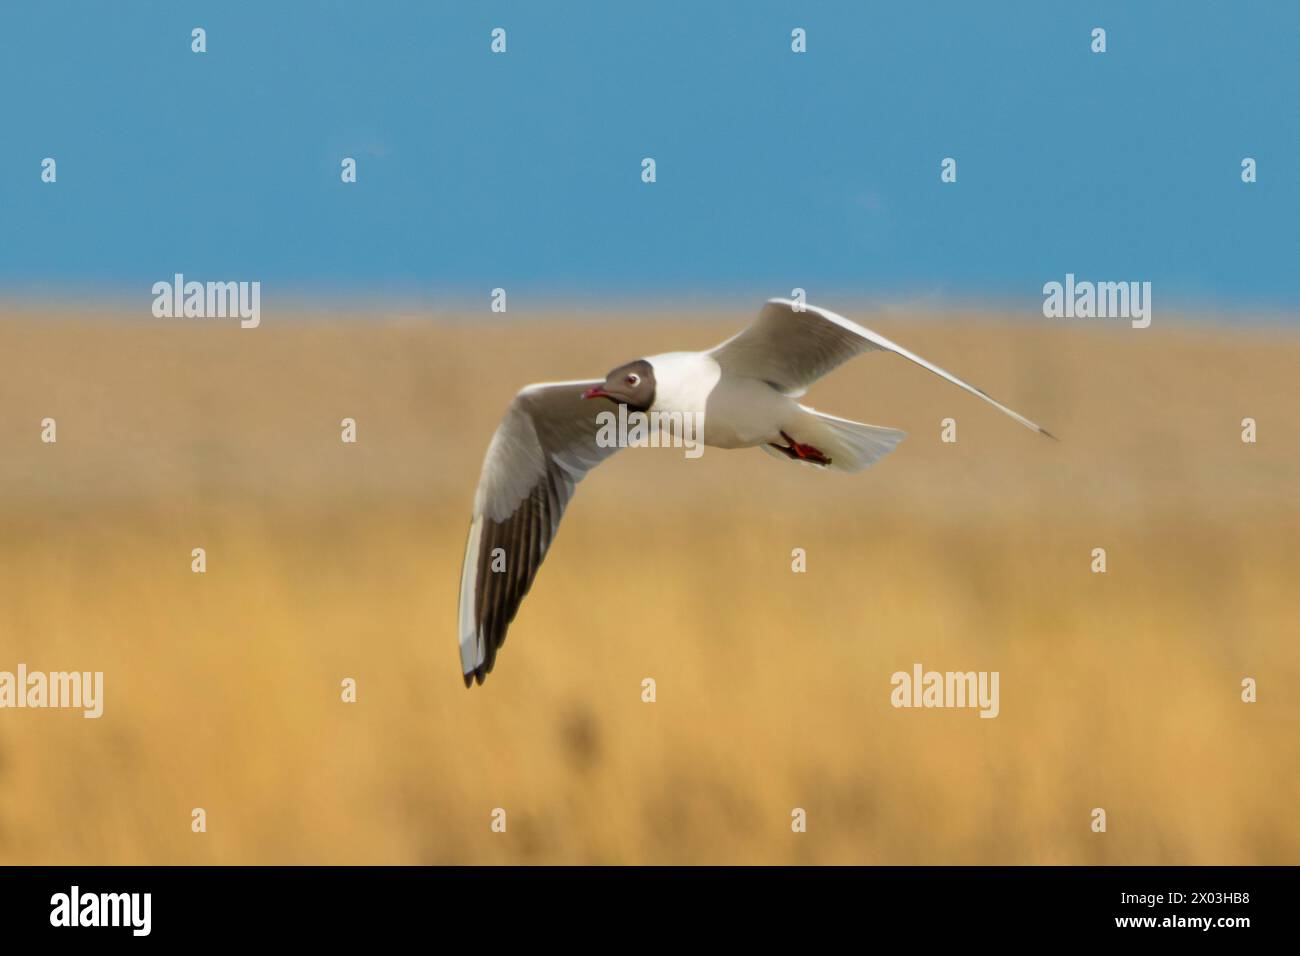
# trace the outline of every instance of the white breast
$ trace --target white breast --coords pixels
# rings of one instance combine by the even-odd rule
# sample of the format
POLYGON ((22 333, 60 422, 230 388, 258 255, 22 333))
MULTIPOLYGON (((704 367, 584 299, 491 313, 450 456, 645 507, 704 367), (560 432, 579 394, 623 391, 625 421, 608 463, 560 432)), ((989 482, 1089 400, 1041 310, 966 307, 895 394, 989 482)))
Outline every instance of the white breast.
POLYGON ((649 357, 656 378, 656 392, 651 411, 704 414, 704 444, 724 448, 749 447, 779 440, 781 424, 797 406, 794 401, 762 382, 750 379, 723 379, 718 363, 707 353, 679 352, 649 357))
POLYGON ((721 369, 717 362, 705 352, 673 352, 647 358, 654 370, 656 389, 651 411, 694 413, 705 411, 709 396, 721 377, 721 369))

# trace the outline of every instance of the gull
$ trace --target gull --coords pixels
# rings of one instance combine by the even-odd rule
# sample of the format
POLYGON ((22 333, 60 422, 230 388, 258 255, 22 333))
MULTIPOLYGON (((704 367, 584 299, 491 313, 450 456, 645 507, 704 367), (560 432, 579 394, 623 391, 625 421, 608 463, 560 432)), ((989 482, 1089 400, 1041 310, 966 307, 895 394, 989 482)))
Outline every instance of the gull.
POLYGON ((751 325, 719 346, 704 352, 673 352, 634 360, 612 370, 603 380, 529 384, 517 394, 488 446, 477 488, 462 571, 459 605, 459 645, 464 685, 483 682, 555 536, 561 516, 584 475, 618 450, 617 444, 599 441, 598 412, 613 403, 633 412, 702 416, 704 445, 726 449, 758 447, 773 455, 829 470, 858 473, 893 450, 906 433, 823 414, 796 401, 811 385, 849 359, 870 351, 892 352, 982 399, 1030 429, 1053 439, 1048 431, 973 386, 880 335, 833 312, 806 303, 778 298, 769 300, 751 325))

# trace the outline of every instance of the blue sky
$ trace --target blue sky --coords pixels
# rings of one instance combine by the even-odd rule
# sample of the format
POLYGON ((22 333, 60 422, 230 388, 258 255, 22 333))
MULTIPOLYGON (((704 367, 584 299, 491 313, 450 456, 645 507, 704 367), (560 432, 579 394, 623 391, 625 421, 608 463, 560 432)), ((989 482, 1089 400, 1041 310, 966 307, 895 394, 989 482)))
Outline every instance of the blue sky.
POLYGON ((830 293, 888 297, 1037 298, 1049 279, 1148 280, 1163 303, 1213 302, 1224 308, 1300 306, 1295 158, 1300 155, 1300 5, 1292 3, 1086 2, 516 2, 41 2, 7 0, 0 12, 0 85, 6 97, 0 151, 0 295, 47 290, 136 292, 179 271, 191 278, 261 280, 265 294, 388 293, 436 300, 484 297, 491 287, 554 297, 737 295, 749 301, 803 286, 815 302, 830 293), (340 183, 342 157, 358 159, 358 184, 340 183), (940 160, 957 158, 958 182, 940 183, 940 160), (1240 182, 1242 157, 1258 160, 1258 183, 1240 182), (189 51, 193 26, 207 29, 208 53, 189 51), (808 53, 790 52, 791 28, 807 29, 808 53), (506 28, 508 53, 492 55, 489 32, 506 28), (58 183, 40 182, 40 161, 57 158, 58 183), (1090 53, 1090 30, 1106 28, 1108 52, 1090 53), (656 159, 658 182, 640 182, 644 156, 656 159))

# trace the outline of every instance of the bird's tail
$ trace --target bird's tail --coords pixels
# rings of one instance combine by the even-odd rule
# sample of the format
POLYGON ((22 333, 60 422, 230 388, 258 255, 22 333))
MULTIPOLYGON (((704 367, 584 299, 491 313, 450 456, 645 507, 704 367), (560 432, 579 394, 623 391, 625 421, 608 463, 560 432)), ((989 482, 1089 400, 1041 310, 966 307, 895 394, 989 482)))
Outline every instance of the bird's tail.
POLYGON ((831 459, 830 469, 850 473, 860 472, 893 450, 906 434, 901 430, 850 421, 821 413, 805 406, 799 406, 805 414, 801 416, 797 431, 791 431, 791 435, 799 442, 814 446, 831 459))

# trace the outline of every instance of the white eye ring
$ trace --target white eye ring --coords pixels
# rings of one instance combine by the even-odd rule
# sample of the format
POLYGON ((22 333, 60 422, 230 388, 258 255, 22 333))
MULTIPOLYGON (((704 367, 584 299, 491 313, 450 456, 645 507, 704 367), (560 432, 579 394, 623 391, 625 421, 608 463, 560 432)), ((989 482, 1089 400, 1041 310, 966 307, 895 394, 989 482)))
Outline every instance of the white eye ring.
POLYGON ((640 382, 640 378, 637 374, 633 373, 626 376, 626 382, 633 387, 637 386, 640 382))

